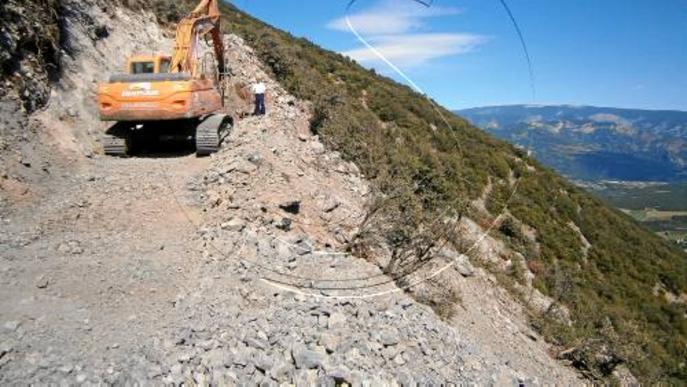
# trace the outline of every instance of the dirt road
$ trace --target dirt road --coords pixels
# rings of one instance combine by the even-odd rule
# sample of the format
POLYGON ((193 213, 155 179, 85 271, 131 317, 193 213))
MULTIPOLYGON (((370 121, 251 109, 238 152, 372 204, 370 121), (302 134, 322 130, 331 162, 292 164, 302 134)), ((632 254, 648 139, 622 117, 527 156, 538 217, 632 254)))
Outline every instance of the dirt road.
MULTIPOLYGON (((105 351, 134 346, 151 332, 164 329, 176 296, 192 279, 199 254, 192 241, 197 232, 191 221, 200 219, 196 193, 188 189, 210 161, 190 155, 175 157, 155 157, 120 159, 99 157, 83 165, 78 172, 55 179, 49 195, 34 202, 4 219, 0 255, 4 257, 0 264, 0 321, 6 322, 1 335, 8 345, 27 352, 26 365, 39 367, 51 361, 49 347, 58 348, 61 354, 74 354, 75 361, 86 356, 102 356, 105 351), (47 353, 31 353, 31 348, 48 349, 47 353)), ((31 368, 13 367, 3 372, 32 372, 31 368)), ((0 360, 10 359, 11 352, 0 360)))

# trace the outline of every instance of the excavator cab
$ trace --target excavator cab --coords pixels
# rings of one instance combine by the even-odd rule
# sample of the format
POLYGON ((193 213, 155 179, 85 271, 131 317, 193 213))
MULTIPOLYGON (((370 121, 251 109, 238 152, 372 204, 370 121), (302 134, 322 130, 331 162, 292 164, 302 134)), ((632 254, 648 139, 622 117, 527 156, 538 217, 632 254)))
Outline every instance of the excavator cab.
POLYGON ((164 73, 169 73, 172 59, 170 56, 162 55, 157 55, 155 56, 134 56, 128 59, 125 72, 131 74, 141 74, 164 73))

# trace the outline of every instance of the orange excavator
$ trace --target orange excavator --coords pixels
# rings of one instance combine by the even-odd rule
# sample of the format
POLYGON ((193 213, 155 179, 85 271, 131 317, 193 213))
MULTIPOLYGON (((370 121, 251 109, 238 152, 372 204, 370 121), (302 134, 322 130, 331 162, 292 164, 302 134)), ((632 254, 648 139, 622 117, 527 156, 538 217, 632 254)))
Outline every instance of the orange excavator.
POLYGON ((108 82, 98 85, 97 100, 100 119, 104 121, 116 121, 105 133, 102 142, 105 154, 123 156, 129 154, 139 146, 152 140, 169 139, 195 139, 197 155, 207 155, 217 151, 223 138, 231 128, 231 117, 222 113, 224 102, 223 78, 227 76, 224 48, 220 31, 220 14, 217 0, 201 0, 197 7, 177 25, 173 55, 132 56, 127 60, 125 73, 110 75, 108 82), (209 52, 201 56, 201 44, 208 41, 208 36, 212 41, 214 56, 209 52))

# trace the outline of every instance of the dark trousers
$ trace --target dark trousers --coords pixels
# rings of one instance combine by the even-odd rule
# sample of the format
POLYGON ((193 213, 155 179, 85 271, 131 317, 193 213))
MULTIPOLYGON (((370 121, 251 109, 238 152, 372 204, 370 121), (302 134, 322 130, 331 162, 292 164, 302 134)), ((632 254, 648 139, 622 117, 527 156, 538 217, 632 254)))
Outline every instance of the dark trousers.
POLYGON ((265 95, 263 94, 255 94, 255 108, 254 115, 264 115, 266 111, 265 106, 265 95))

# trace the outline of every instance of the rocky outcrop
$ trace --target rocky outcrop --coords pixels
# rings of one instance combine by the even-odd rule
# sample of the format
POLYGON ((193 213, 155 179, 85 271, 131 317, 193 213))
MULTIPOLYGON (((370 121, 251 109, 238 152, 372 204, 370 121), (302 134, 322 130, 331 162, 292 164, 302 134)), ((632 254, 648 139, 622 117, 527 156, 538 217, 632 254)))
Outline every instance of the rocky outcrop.
POLYGON ((59 58, 61 34, 61 8, 58 0, 52 0, 37 2, 28 2, 9 0, 0 5, 0 74, 3 86, 0 90, 0 99, 12 97, 19 99, 24 110, 28 112, 32 112, 43 106, 47 102, 49 95, 49 78, 55 78, 60 70, 59 58))

